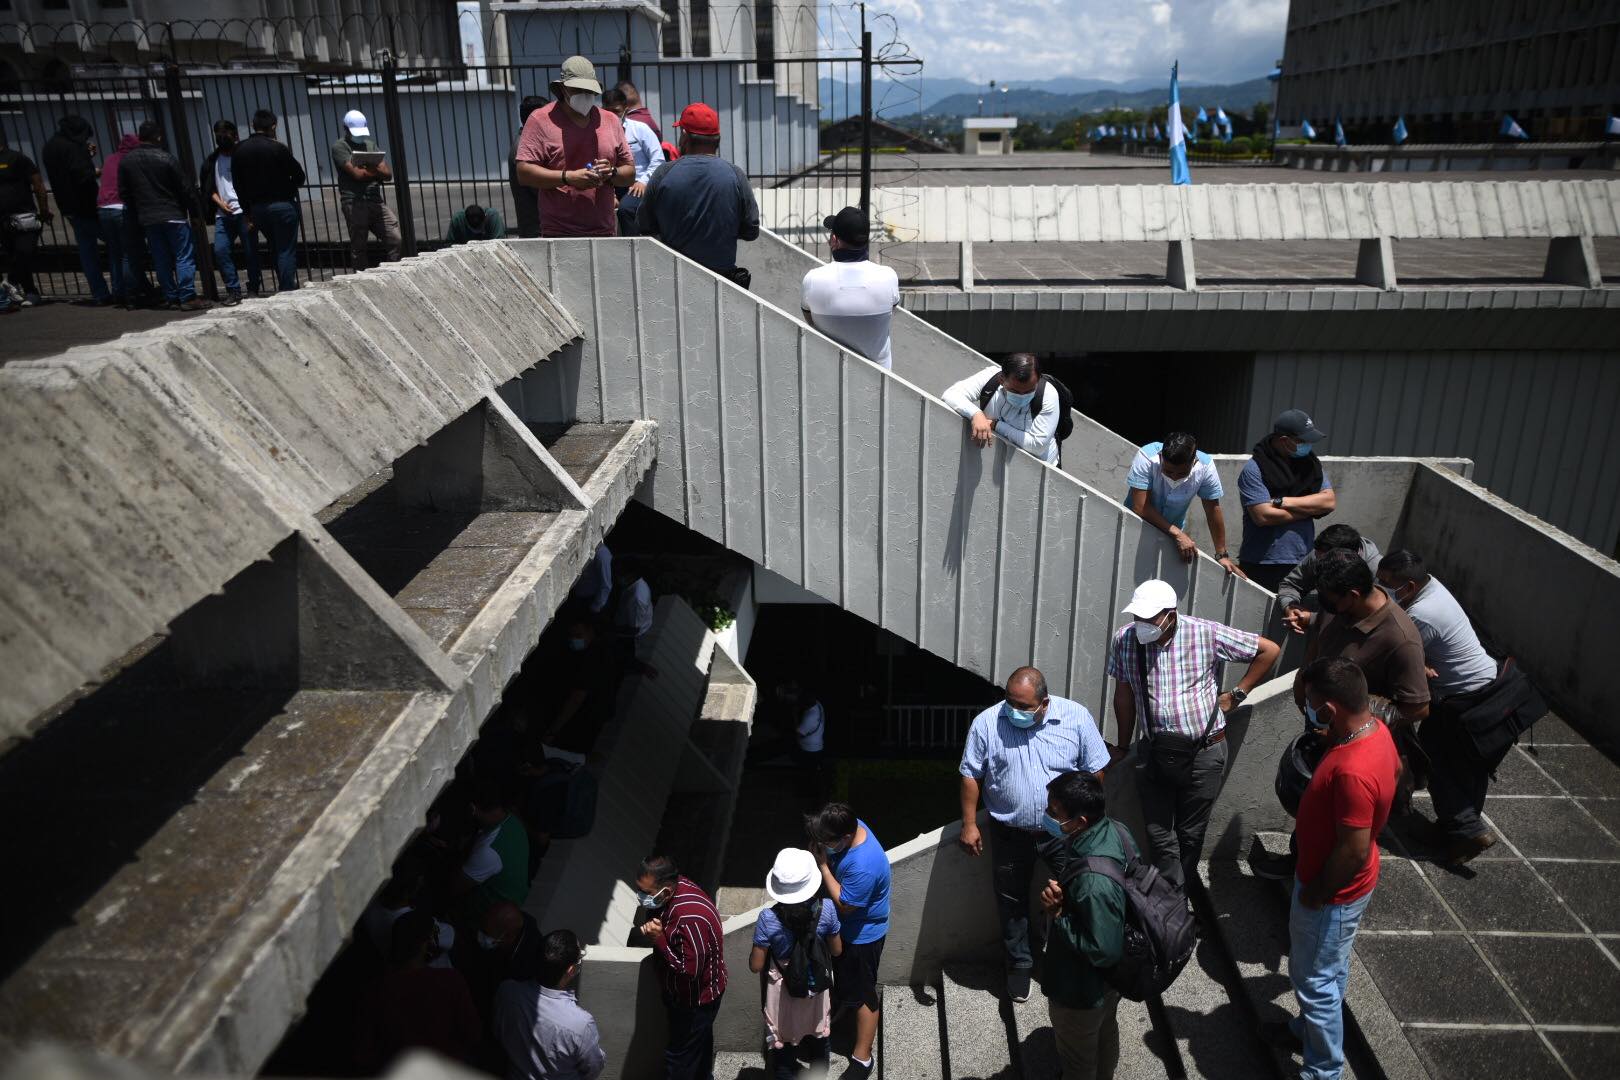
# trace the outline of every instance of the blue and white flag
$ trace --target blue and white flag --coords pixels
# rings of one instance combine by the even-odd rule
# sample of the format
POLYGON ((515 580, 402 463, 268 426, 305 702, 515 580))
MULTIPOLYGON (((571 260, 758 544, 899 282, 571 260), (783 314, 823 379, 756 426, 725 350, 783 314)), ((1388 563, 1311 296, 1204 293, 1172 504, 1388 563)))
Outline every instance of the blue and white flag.
POLYGON ((1185 135, 1180 107, 1179 90, 1179 61, 1173 64, 1170 85, 1170 95, 1167 118, 1169 126, 1168 136, 1172 183, 1176 185, 1190 185, 1191 181, 1187 159, 1185 135))
POLYGON ((1317 134, 1316 131, 1307 118, 1301 121, 1301 131, 1303 136, 1308 139, 1314 140, 1317 134))
POLYGON ((1335 120, 1335 145, 1341 147, 1347 146, 1347 142, 1341 122, 1337 117, 1335 120))
POLYGON ((1229 128, 1231 127, 1231 122, 1228 116, 1224 112, 1224 108, 1217 107, 1215 118, 1217 125, 1229 128))
POLYGON ((1209 117, 1204 107, 1200 107, 1195 117, 1195 124, 1208 122, 1209 117))
POLYGON ((1397 145, 1404 143, 1408 139, 1408 134, 1406 126, 1404 122, 1404 117, 1399 117, 1394 125, 1392 133, 1394 141, 1397 145))
POLYGON ((1605 130, 1607 135, 1620 136, 1620 116, 1609 116, 1605 130))
POLYGON ((1153 137, 1155 141, 1163 142, 1165 137, 1162 127, 1157 123, 1153 123, 1153 137))
POLYGON ((1516 122, 1512 116, 1504 114, 1498 136, 1523 140, 1529 140, 1529 134, 1516 122))

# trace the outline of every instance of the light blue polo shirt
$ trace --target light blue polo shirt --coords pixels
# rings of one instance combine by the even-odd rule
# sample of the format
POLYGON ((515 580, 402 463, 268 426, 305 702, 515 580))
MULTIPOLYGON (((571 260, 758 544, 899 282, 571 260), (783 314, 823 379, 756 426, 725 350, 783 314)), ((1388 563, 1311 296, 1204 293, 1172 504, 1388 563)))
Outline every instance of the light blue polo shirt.
POLYGON ((1147 490, 1149 504, 1175 528, 1184 528, 1188 512, 1195 499, 1218 501, 1225 495, 1211 456, 1203 451, 1195 451, 1195 459, 1188 477, 1179 483, 1174 483, 1166 478, 1159 458, 1163 445, 1162 441, 1144 444, 1135 455, 1127 477, 1128 491, 1123 505, 1131 507, 1132 491, 1147 490))

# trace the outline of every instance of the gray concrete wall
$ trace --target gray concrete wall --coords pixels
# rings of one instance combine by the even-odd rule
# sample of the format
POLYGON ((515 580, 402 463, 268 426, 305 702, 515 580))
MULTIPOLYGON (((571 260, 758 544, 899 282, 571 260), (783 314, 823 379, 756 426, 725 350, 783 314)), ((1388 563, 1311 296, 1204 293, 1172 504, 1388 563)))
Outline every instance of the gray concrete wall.
POLYGON ((660 422, 660 456, 648 496, 654 508, 811 591, 969 670, 998 682, 1021 663, 1040 665, 1053 688, 1101 710, 1105 697, 1104 656, 1117 613, 1138 581, 1161 575, 1181 589, 1191 612, 1252 629, 1260 628, 1271 597, 1204 560, 1187 569, 1163 536, 1121 509, 1117 490, 1101 493, 1001 442, 984 452, 968 443, 964 420, 918 386, 847 353, 791 316, 647 240, 519 241, 510 245, 588 326, 586 343, 523 384, 522 407, 529 419, 652 417, 660 422))
POLYGON ((1498 651, 1515 656, 1561 714, 1584 730, 1595 743, 1620 747, 1620 720, 1616 720, 1609 666, 1620 653, 1620 635, 1613 612, 1620 609, 1620 565, 1474 485, 1443 470, 1419 467, 1398 533, 1398 543, 1419 553, 1460 601, 1479 630, 1498 651))

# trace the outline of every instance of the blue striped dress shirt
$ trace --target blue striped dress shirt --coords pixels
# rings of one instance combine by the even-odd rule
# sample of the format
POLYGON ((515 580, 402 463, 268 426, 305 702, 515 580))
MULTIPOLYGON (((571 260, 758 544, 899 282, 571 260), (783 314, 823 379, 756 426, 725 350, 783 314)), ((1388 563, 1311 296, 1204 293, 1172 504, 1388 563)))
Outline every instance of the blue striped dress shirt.
POLYGON ((1109 754, 1092 716, 1084 706, 1069 699, 1051 696, 1043 722, 1027 730, 1016 727, 1003 714, 1005 702, 998 702, 975 717, 969 731, 959 769, 960 775, 980 781, 983 800, 993 819, 1014 827, 1031 830, 1040 828, 1047 804, 1047 783, 1067 770, 1102 771, 1109 763, 1109 754))

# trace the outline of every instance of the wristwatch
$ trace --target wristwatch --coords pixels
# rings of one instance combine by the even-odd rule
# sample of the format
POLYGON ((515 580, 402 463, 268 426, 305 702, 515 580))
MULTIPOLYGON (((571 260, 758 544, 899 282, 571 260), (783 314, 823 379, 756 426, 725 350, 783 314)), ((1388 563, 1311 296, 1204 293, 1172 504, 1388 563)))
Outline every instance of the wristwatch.
POLYGON ((1279 496, 1273 498, 1271 501, 1271 505, 1275 508, 1280 509, 1284 508, 1284 497, 1279 496))
POLYGON ((1229 692, 1235 704, 1241 705, 1248 697, 1248 692, 1239 687, 1229 692))
POLYGON ((1214 558, 1218 561, 1226 560, 1230 559, 1230 555, 1229 551, 1223 550, 1215 553, 1214 558))

